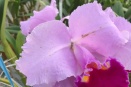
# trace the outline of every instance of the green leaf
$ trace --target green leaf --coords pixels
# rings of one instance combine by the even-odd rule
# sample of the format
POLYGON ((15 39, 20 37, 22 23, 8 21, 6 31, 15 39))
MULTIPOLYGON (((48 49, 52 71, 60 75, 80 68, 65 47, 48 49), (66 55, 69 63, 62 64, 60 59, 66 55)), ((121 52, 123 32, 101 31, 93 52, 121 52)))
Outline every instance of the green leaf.
MULTIPOLYGON (((64 16, 68 16, 66 14, 69 14, 75 9, 79 6, 83 5, 86 2, 88 2, 84 0, 77 0, 77 1, 76 0, 63 0, 63 10, 64 12, 63 13, 66 13, 66 14, 64 14, 64 16), (66 12, 65 12, 66 11, 66 12)), ((58 4, 58 3, 57 3, 58 4)))
POLYGON ((14 19, 12 20, 16 21, 17 20, 18 10, 19 12, 19 7, 20 3, 19 5, 19 0, 14 0, 16 1, 11 1, 13 2, 9 1, 9 3, 8 7, 14 19))
MULTIPOLYGON (((10 85, 10 83, 7 79, 3 78, 0 78, 0 82, 4 83, 8 85, 10 85)), ((15 83, 14 86, 14 87, 18 87, 15 83)))
POLYGON ((10 33, 14 33, 12 34, 17 33, 20 31, 20 27, 15 25, 14 26, 10 26, 5 29, 10 33))
POLYGON ((3 46, 1 44, 0 47, 0 52, 4 52, 3 46))
POLYGON ((6 34, 6 38, 9 43, 10 43, 13 48, 15 48, 15 40, 13 36, 6 30, 5 29, 6 34))
POLYGON ((125 14, 125 18, 127 19, 130 19, 131 17, 131 8, 130 6, 128 10, 125 14))
POLYGON ((2 13, 4 9, 4 1, 6 0, 0 0, 0 13, 1 11, 0 16, 0 26, 1 28, 2 21, 3 13, 2 13))
MULTIPOLYGON (((129 73, 129 79, 131 83, 131 81, 131 73, 129 73)), ((129 87, 131 87, 131 84, 130 85, 129 87)))
POLYGON ((13 50, 14 50, 15 54, 17 54, 18 57, 19 55, 19 54, 16 47, 16 42, 14 36, 13 38, 13 33, 12 35, 8 32, 10 31, 5 30, 6 36, 6 38, 13 50))
POLYGON ((29 14, 18 15, 20 18, 21 16, 28 17, 33 16, 33 13, 27 13, 29 14))
POLYGON ((0 29, 0 34, 1 42, 3 46, 5 55, 6 55, 6 57, 10 59, 11 58, 16 57, 12 60, 11 61, 13 64, 17 58, 16 55, 12 49, 10 45, 7 41, 6 39, 6 35, 5 32, 6 34, 5 29, 6 17, 6 13, 8 4, 8 0, 0 0, 1 1, 3 1, 2 5, 3 3, 4 5, 4 7, 2 8, 4 8, 2 12, 0 13, 3 14, 2 17, 1 21, 2 19, 0 26, 1 24, 0 29))
POLYGON ((16 42, 16 47, 19 54, 20 54, 22 50, 21 46, 24 44, 25 40, 25 36, 19 31, 17 35, 16 42))
POLYGON ((113 7, 112 8, 117 15, 124 17, 124 13, 122 3, 119 1, 115 1, 115 3, 113 7))

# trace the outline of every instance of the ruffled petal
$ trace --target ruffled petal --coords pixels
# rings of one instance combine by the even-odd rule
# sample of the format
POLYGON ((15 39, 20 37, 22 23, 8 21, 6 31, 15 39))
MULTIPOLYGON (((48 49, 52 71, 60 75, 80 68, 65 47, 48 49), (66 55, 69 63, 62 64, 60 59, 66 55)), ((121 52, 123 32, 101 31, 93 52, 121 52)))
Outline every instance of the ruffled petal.
POLYGON ((72 76, 73 77, 69 77, 66 79, 56 83, 54 86, 52 86, 49 84, 47 85, 43 84, 32 86, 35 87, 77 87, 75 83, 76 82, 76 78, 72 76))
POLYGON ((78 7, 75 11, 73 11, 69 18, 69 24, 70 32, 73 38, 73 39, 77 39, 83 35, 88 34, 97 30, 101 29, 101 27, 105 27, 111 25, 112 25, 112 24, 109 17, 108 16, 102 9, 101 5, 99 4, 95 1, 96 2, 86 4, 78 7))
MULTIPOLYGON (((78 43, 84 46, 88 49, 90 49, 91 52, 96 52, 106 57, 112 56, 113 55, 118 51, 121 46, 122 46, 127 42, 129 41, 127 40, 123 37, 123 35, 116 29, 118 28, 114 28, 111 26, 107 26, 109 27, 106 27, 102 29, 87 36, 82 39, 80 39, 82 40, 78 43)), ((104 63, 104 60, 103 61, 104 63)))
POLYGON ((72 77, 68 78, 64 80, 57 83, 54 87, 77 87, 75 83, 76 82, 76 78, 75 77, 72 77))
MULTIPOLYGON (((112 57, 114 57, 123 65, 126 70, 131 70, 131 54, 130 56, 131 52, 131 45, 130 47, 131 43, 131 39, 130 40, 125 46, 121 47, 117 53, 112 57)), ((131 38, 131 36, 129 37, 131 38)))
POLYGON ((54 8, 57 14, 58 12, 57 5, 56 4, 56 0, 51 0, 51 2, 50 6, 54 7, 54 8))
POLYGON ((120 17, 116 17, 116 20, 115 18, 114 23, 120 31, 125 30, 130 31, 131 33, 131 23, 129 22, 124 18, 120 17))
POLYGON ((56 16, 58 13, 58 11, 55 5, 56 4, 54 0, 52 0, 52 4, 49 6, 47 6, 42 10, 38 12, 36 11, 32 12, 34 13, 34 16, 33 16, 26 21, 24 21, 20 22, 22 33, 27 36, 30 32, 31 34, 31 32, 35 27, 41 23, 48 22, 46 21, 54 20, 56 16))
POLYGON ((70 39, 71 41, 70 35, 69 35, 65 25, 60 21, 54 21, 56 20, 52 21, 51 21, 41 24, 34 29, 31 34, 27 36, 27 41, 22 48, 23 48, 23 51, 20 59, 16 61, 16 68, 21 72, 27 77, 27 85, 34 86, 34 85, 45 84, 45 87, 46 87, 46 84, 49 84, 53 86, 55 83, 65 79, 68 77, 72 76, 76 76, 78 68, 77 65, 77 63, 72 52, 70 48, 70 39))
POLYGON ((118 62, 114 59, 111 59, 111 60, 107 62, 106 67, 104 64, 101 69, 100 69, 93 67, 91 68, 93 69, 90 73, 89 71, 89 76, 82 76, 81 80, 80 78, 79 80, 76 84, 79 86, 77 87, 127 87, 129 86, 129 82, 128 75, 127 71, 125 71, 123 66, 118 62))
POLYGON ((121 34, 122 34, 125 39, 127 39, 128 42, 129 39, 129 32, 131 32, 131 28, 130 30, 131 26, 131 24, 125 19, 121 17, 115 15, 115 11, 114 13, 113 11, 110 7, 106 9, 105 12, 108 16, 109 15, 110 18, 115 25, 119 30, 121 34))
POLYGON ((79 7, 72 13, 69 19, 69 31, 72 37, 72 42, 79 44, 85 47, 91 51, 92 52, 96 52, 100 54, 105 56, 105 58, 109 57, 109 56, 113 55, 117 52, 119 47, 125 44, 127 41, 123 36, 116 26, 114 24, 110 18, 102 9, 101 5, 96 2, 91 3, 87 4, 86 4, 79 7))
POLYGON ((115 12, 110 8, 112 7, 107 7, 109 8, 106 8, 105 12, 108 16, 109 14, 109 16, 113 23, 116 18, 115 12))
POLYGON ((128 42, 120 48, 119 49, 117 53, 112 57, 114 57, 120 62, 122 63, 126 70, 131 70, 131 62, 130 64, 131 58, 131 54, 130 56, 131 52, 131 23, 130 23, 126 20, 123 18, 119 17, 118 16, 114 22, 118 28, 119 28, 122 33, 123 31, 123 36, 128 39, 128 42))
POLYGON ((116 16, 112 9, 110 7, 106 9, 105 12, 110 18, 115 25, 120 31, 125 30, 127 30, 131 32, 131 28, 130 30, 131 26, 131 23, 126 20, 125 18, 118 16, 116 16))
MULTIPOLYGON (((113 18, 113 20, 112 20, 117 28, 118 28, 121 33, 126 40, 127 38, 127 43, 120 47, 119 46, 119 50, 113 55, 111 56, 117 59, 122 65, 123 63, 123 67, 124 66, 126 70, 131 70, 131 62, 130 64, 131 58, 131 54, 130 56, 131 52, 131 23, 127 21, 127 20, 123 18, 118 16, 119 17, 114 16, 110 18, 113 18)), ((112 9, 108 8, 110 9, 107 9, 111 11, 107 11, 110 16, 112 14, 113 16, 113 13, 112 9)))

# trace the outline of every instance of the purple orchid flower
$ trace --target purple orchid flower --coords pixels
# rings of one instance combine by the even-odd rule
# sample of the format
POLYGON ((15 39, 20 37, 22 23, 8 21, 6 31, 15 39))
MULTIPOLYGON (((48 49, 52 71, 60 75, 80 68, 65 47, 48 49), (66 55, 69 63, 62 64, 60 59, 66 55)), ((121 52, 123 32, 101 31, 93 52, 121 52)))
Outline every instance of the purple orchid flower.
MULTIPOLYGON (((38 26, 33 26, 35 27, 30 29, 32 30, 31 34, 27 35, 26 42, 22 48, 23 48, 23 52, 21 53, 21 57, 20 59, 16 61, 17 69, 24 74, 27 78, 27 85, 33 86, 36 87, 85 87, 83 86, 79 86, 79 84, 75 85, 75 79, 77 76, 81 76, 82 74, 85 70, 86 69, 86 72, 90 72, 91 76, 95 74, 91 74, 92 72, 94 73, 99 72, 99 67, 95 68, 93 68, 93 71, 90 70, 92 67, 87 68, 87 64, 88 65, 92 64, 92 62, 98 65, 100 64, 104 64, 106 60, 110 57, 115 59, 116 60, 111 60, 110 63, 111 67, 107 71, 107 73, 103 71, 99 74, 102 76, 104 72, 106 76, 108 72, 112 72, 112 68, 118 67, 119 69, 118 70, 114 70, 115 74, 111 74, 111 79, 106 81, 111 81, 115 75, 121 71, 123 71, 118 75, 115 77, 119 76, 121 77, 117 78, 116 79, 122 79, 121 81, 126 80, 124 81, 128 80, 127 76, 127 72, 124 70, 131 70, 131 64, 128 62, 131 61, 131 57, 130 53, 131 51, 126 48, 130 47, 130 37, 128 37, 131 31, 127 28, 122 30, 121 28, 128 25, 131 26, 131 24, 124 20, 125 25, 124 25, 120 28, 118 27, 120 23, 114 21, 118 21, 116 16, 110 16, 111 14, 115 15, 111 12, 107 10, 103 11, 101 5, 99 4, 95 1, 95 2, 87 4, 80 6, 73 12, 72 13, 69 18, 69 27, 62 23, 62 21, 56 20, 47 20, 47 22, 40 23, 38 26), (122 77, 119 75, 125 75, 122 77)), ((120 86, 122 87, 127 87, 128 83, 128 82, 123 85, 120 86)), ((81 79, 78 83, 81 85, 81 79)), ((113 86, 115 87, 116 85, 115 83, 113 86)), ((99 87, 100 87, 102 83, 101 82, 99 87)), ((112 85, 110 86, 107 87, 112 87, 112 85)), ((96 81, 98 80, 97 78, 96 81)))

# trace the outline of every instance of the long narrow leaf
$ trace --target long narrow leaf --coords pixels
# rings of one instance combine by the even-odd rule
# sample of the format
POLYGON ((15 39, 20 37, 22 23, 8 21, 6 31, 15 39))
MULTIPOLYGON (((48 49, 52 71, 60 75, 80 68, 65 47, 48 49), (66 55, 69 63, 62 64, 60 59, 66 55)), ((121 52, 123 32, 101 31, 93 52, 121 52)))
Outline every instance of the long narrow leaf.
MULTIPOLYGON (((2 21, 0 25, 1 25, 0 28, 0 36, 1 40, 4 50, 5 53, 7 57, 8 58, 16 57, 12 60, 11 61, 13 64, 17 58, 16 55, 10 46, 6 39, 5 28, 6 12, 9 0, 0 0, 3 1, 4 6, 3 10, 4 9, 2 13, 3 14, 2 19, 2 21)), ((1 8, 0 7, 0 9, 1 9, 1 8)))
POLYGON ((16 48, 18 52, 19 55, 22 51, 21 45, 22 46, 24 44, 25 40, 25 36, 19 31, 16 38, 16 48))

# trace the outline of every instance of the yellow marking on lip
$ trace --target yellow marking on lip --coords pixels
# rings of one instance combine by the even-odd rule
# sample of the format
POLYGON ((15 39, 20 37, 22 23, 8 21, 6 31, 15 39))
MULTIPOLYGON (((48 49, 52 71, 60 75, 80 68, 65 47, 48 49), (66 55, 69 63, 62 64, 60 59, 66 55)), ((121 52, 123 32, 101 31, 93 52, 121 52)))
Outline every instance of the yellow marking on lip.
POLYGON ((108 70, 108 67, 107 67, 103 65, 101 66, 101 70, 108 70))
POLYGON ((87 65, 87 68, 98 68, 97 64, 95 62, 91 62, 91 63, 87 65))
POLYGON ((89 82, 89 76, 83 76, 82 78, 82 82, 89 82))
MULTIPOLYGON (((106 62, 105 65, 101 65, 101 68, 99 69, 98 65, 96 64, 98 63, 92 62, 85 67, 89 68, 101 70, 104 70, 102 71, 107 70, 110 68, 110 62, 106 62)), ((87 74, 83 76, 81 80, 83 82, 87 82, 85 83, 89 82, 90 78, 91 77, 86 75, 88 74, 88 75, 93 71, 88 71, 83 74, 87 74)))
POLYGON ((101 65, 101 70, 108 70, 110 67, 110 62, 106 62, 106 67, 105 65, 101 65))

